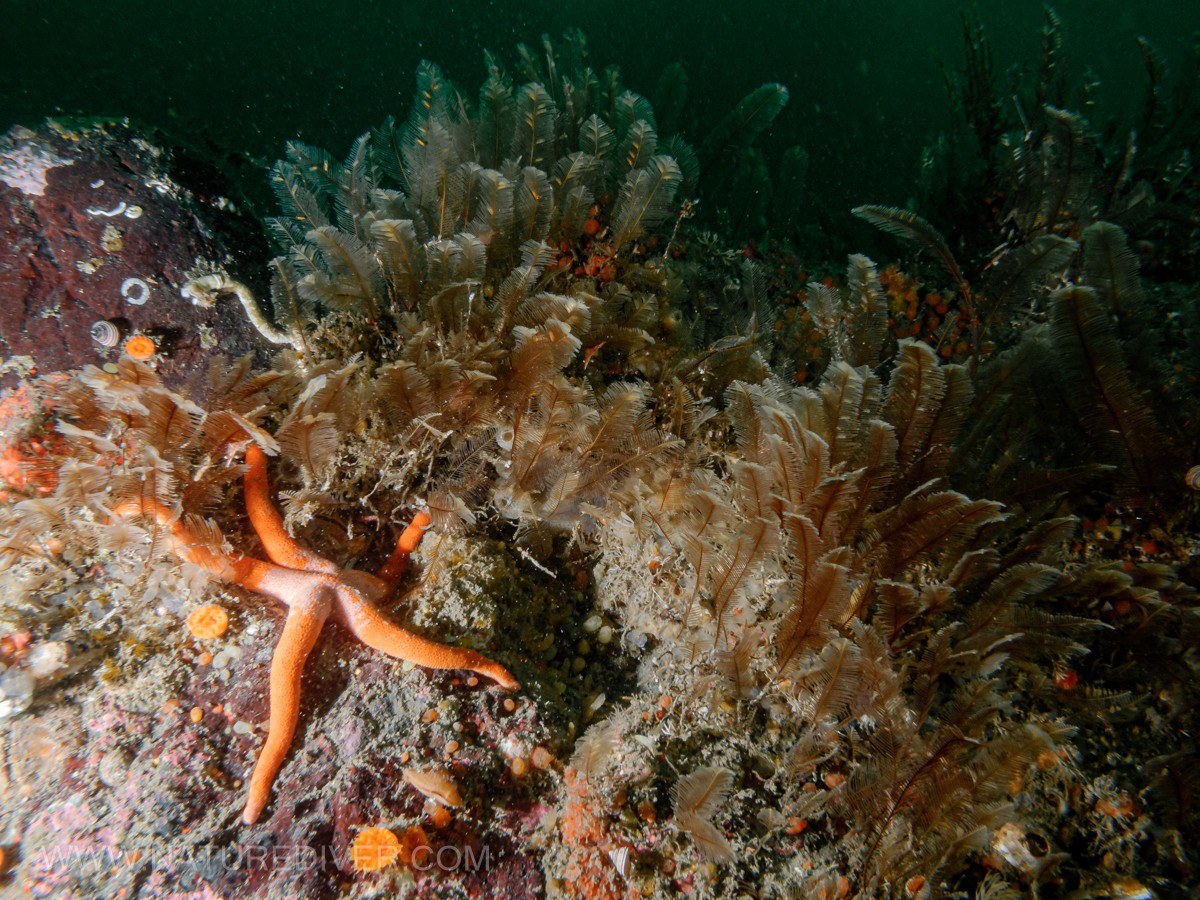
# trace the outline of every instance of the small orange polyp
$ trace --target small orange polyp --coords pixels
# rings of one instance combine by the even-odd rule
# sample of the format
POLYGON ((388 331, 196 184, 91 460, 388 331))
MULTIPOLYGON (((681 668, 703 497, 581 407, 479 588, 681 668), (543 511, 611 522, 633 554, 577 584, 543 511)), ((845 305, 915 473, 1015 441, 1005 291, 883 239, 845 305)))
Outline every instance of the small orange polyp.
POLYGON ((370 827, 358 834, 351 846, 351 859, 356 870, 362 872, 378 871, 391 865, 401 854, 401 842, 394 832, 384 827, 370 827))
POLYGON ((214 604, 207 604, 196 609, 190 614, 187 620, 187 626, 192 636, 201 639, 210 639, 218 637, 225 633, 228 627, 229 621, 228 615, 224 609, 214 604))
POLYGON ((154 340, 146 335, 134 335, 127 340, 124 345, 124 350, 131 358, 141 361, 147 360, 153 357, 157 351, 154 340))

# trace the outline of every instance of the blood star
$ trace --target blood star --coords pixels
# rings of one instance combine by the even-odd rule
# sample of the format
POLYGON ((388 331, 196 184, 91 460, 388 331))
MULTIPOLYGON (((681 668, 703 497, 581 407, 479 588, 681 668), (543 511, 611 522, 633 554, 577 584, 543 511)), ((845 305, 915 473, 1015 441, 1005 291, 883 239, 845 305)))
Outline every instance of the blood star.
POLYGON ((429 668, 470 670, 491 678, 506 690, 518 690, 519 684, 504 667, 469 649, 451 647, 418 636, 388 620, 374 605, 393 590, 430 521, 428 515, 419 513, 401 535, 394 551, 377 576, 341 567, 300 545, 289 536, 271 500, 264 452, 254 444, 246 450, 247 471, 243 483, 248 516, 272 563, 243 555, 220 553, 158 501, 129 501, 117 507, 116 516, 140 513, 153 516, 161 526, 170 530, 178 556, 199 565, 221 579, 278 600, 290 609, 273 656, 270 675, 270 728, 255 766, 242 819, 245 824, 254 824, 269 801, 271 785, 288 752, 297 725, 302 668, 324 624, 331 614, 363 643, 390 656, 429 668))

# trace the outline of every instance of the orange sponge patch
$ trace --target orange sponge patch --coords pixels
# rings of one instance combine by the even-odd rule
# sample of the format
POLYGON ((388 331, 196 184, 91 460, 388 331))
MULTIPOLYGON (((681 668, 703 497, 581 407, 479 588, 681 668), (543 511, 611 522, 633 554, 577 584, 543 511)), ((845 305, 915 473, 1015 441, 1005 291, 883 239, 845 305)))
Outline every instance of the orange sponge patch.
POLYGON ((401 848, 399 839, 392 830, 382 827, 372 827, 364 830, 357 835, 351 847, 351 857, 355 870, 362 872, 376 871, 390 866, 400 856, 401 848))
POLYGON ((224 634, 228 627, 229 621, 227 612, 220 606, 213 604, 209 604, 199 607, 188 616, 187 623, 189 631, 193 637, 204 639, 216 638, 224 634))

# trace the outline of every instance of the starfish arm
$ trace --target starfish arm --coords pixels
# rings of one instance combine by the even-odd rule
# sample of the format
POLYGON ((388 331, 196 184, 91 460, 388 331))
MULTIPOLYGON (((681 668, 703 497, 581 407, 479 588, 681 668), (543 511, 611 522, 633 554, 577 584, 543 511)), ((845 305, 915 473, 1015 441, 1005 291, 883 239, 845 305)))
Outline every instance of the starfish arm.
POLYGON ((118 505, 112 516, 146 515, 170 533, 175 552, 183 559, 200 566, 222 579, 284 603, 290 610, 273 656, 270 679, 270 728, 252 774, 242 818, 247 825, 257 821, 270 799, 271 787, 289 750, 298 721, 300 688, 304 664, 336 602, 340 618, 363 643, 386 654, 429 668, 471 670, 492 679, 507 690, 518 690, 519 684, 505 668, 470 649, 452 647, 420 637, 389 621, 371 603, 398 583, 430 520, 426 513, 418 514, 402 535, 379 577, 341 568, 298 544, 287 533, 280 516, 271 503, 265 454, 254 444, 247 451, 248 469, 243 483, 249 517, 273 563, 225 551, 218 543, 200 534, 168 507, 155 500, 127 500, 118 505))
POLYGON ((252 524, 259 536, 270 559, 278 565, 291 569, 337 574, 340 570, 335 564, 302 546, 289 535, 278 512, 271 502, 269 481, 266 465, 266 454, 253 442, 246 450, 246 460, 248 467, 243 480, 246 508, 252 524))
POLYGON ((190 529, 186 523, 159 501, 146 499, 125 501, 113 510, 113 518, 139 514, 153 517, 159 525, 170 532, 175 552, 184 560, 200 566, 222 580, 238 585, 251 591, 269 596, 289 606, 298 598, 316 589, 323 583, 319 574, 292 570, 243 555, 225 555, 214 550, 190 529))
POLYGON ((269 564, 239 555, 229 555, 222 553, 201 538, 188 526, 186 522, 165 505, 155 499, 129 499, 120 504, 111 512, 114 519, 134 515, 143 515, 153 518, 160 527, 170 532, 176 554, 187 561, 200 566, 219 578, 246 586, 245 581, 257 579, 260 567, 269 567, 269 564))
POLYGON ((305 662, 332 607, 332 590, 325 583, 315 592, 306 595, 303 602, 297 601, 291 607, 272 659, 270 679, 270 724, 268 734, 253 771, 242 819, 248 825, 256 822, 269 801, 271 786, 289 750, 298 720, 301 678, 305 662))
POLYGON ((160 527, 169 531, 174 542, 175 552, 186 560, 200 566, 219 576, 228 567, 228 558, 203 542, 176 513, 156 499, 142 498, 124 500, 111 511, 111 519, 142 515, 153 518, 160 527))
POLYGON ((395 586, 407 571, 411 557, 432 520, 426 512, 419 512, 402 533, 391 556, 378 573, 377 577, 388 585, 395 586))
POLYGON ((506 690, 517 690, 520 686, 513 676, 501 665, 470 649, 453 647, 423 638, 389 621, 357 593, 343 586, 337 593, 345 622, 352 632, 366 645, 395 658, 409 661, 422 667, 440 669, 464 669, 476 672, 493 680, 506 690))

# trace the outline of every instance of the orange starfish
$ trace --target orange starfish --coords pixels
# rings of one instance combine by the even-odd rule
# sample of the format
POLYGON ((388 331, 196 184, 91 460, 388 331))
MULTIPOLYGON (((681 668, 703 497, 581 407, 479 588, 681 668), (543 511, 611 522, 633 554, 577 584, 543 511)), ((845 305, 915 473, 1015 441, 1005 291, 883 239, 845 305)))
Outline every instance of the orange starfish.
POLYGON ((395 551, 377 576, 341 567, 303 547, 289 536, 270 499, 265 454, 254 444, 246 451, 245 500, 249 517, 272 563, 237 554, 226 555, 216 551, 158 501, 127 501, 113 512, 118 516, 138 513, 153 515, 161 526, 171 530, 177 554, 225 580, 280 601, 290 608, 273 656, 270 677, 270 728, 250 781, 249 794, 242 816, 244 824, 254 824, 268 802, 271 786, 287 754, 297 725, 302 668, 325 622, 331 614, 365 644, 390 656, 430 668, 471 670, 491 678, 506 690, 519 689, 519 684, 505 668, 472 650, 452 647, 419 637, 385 618, 374 604, 393 590, 430 521, 428 515, 420 512, 399 538, 395 551))

